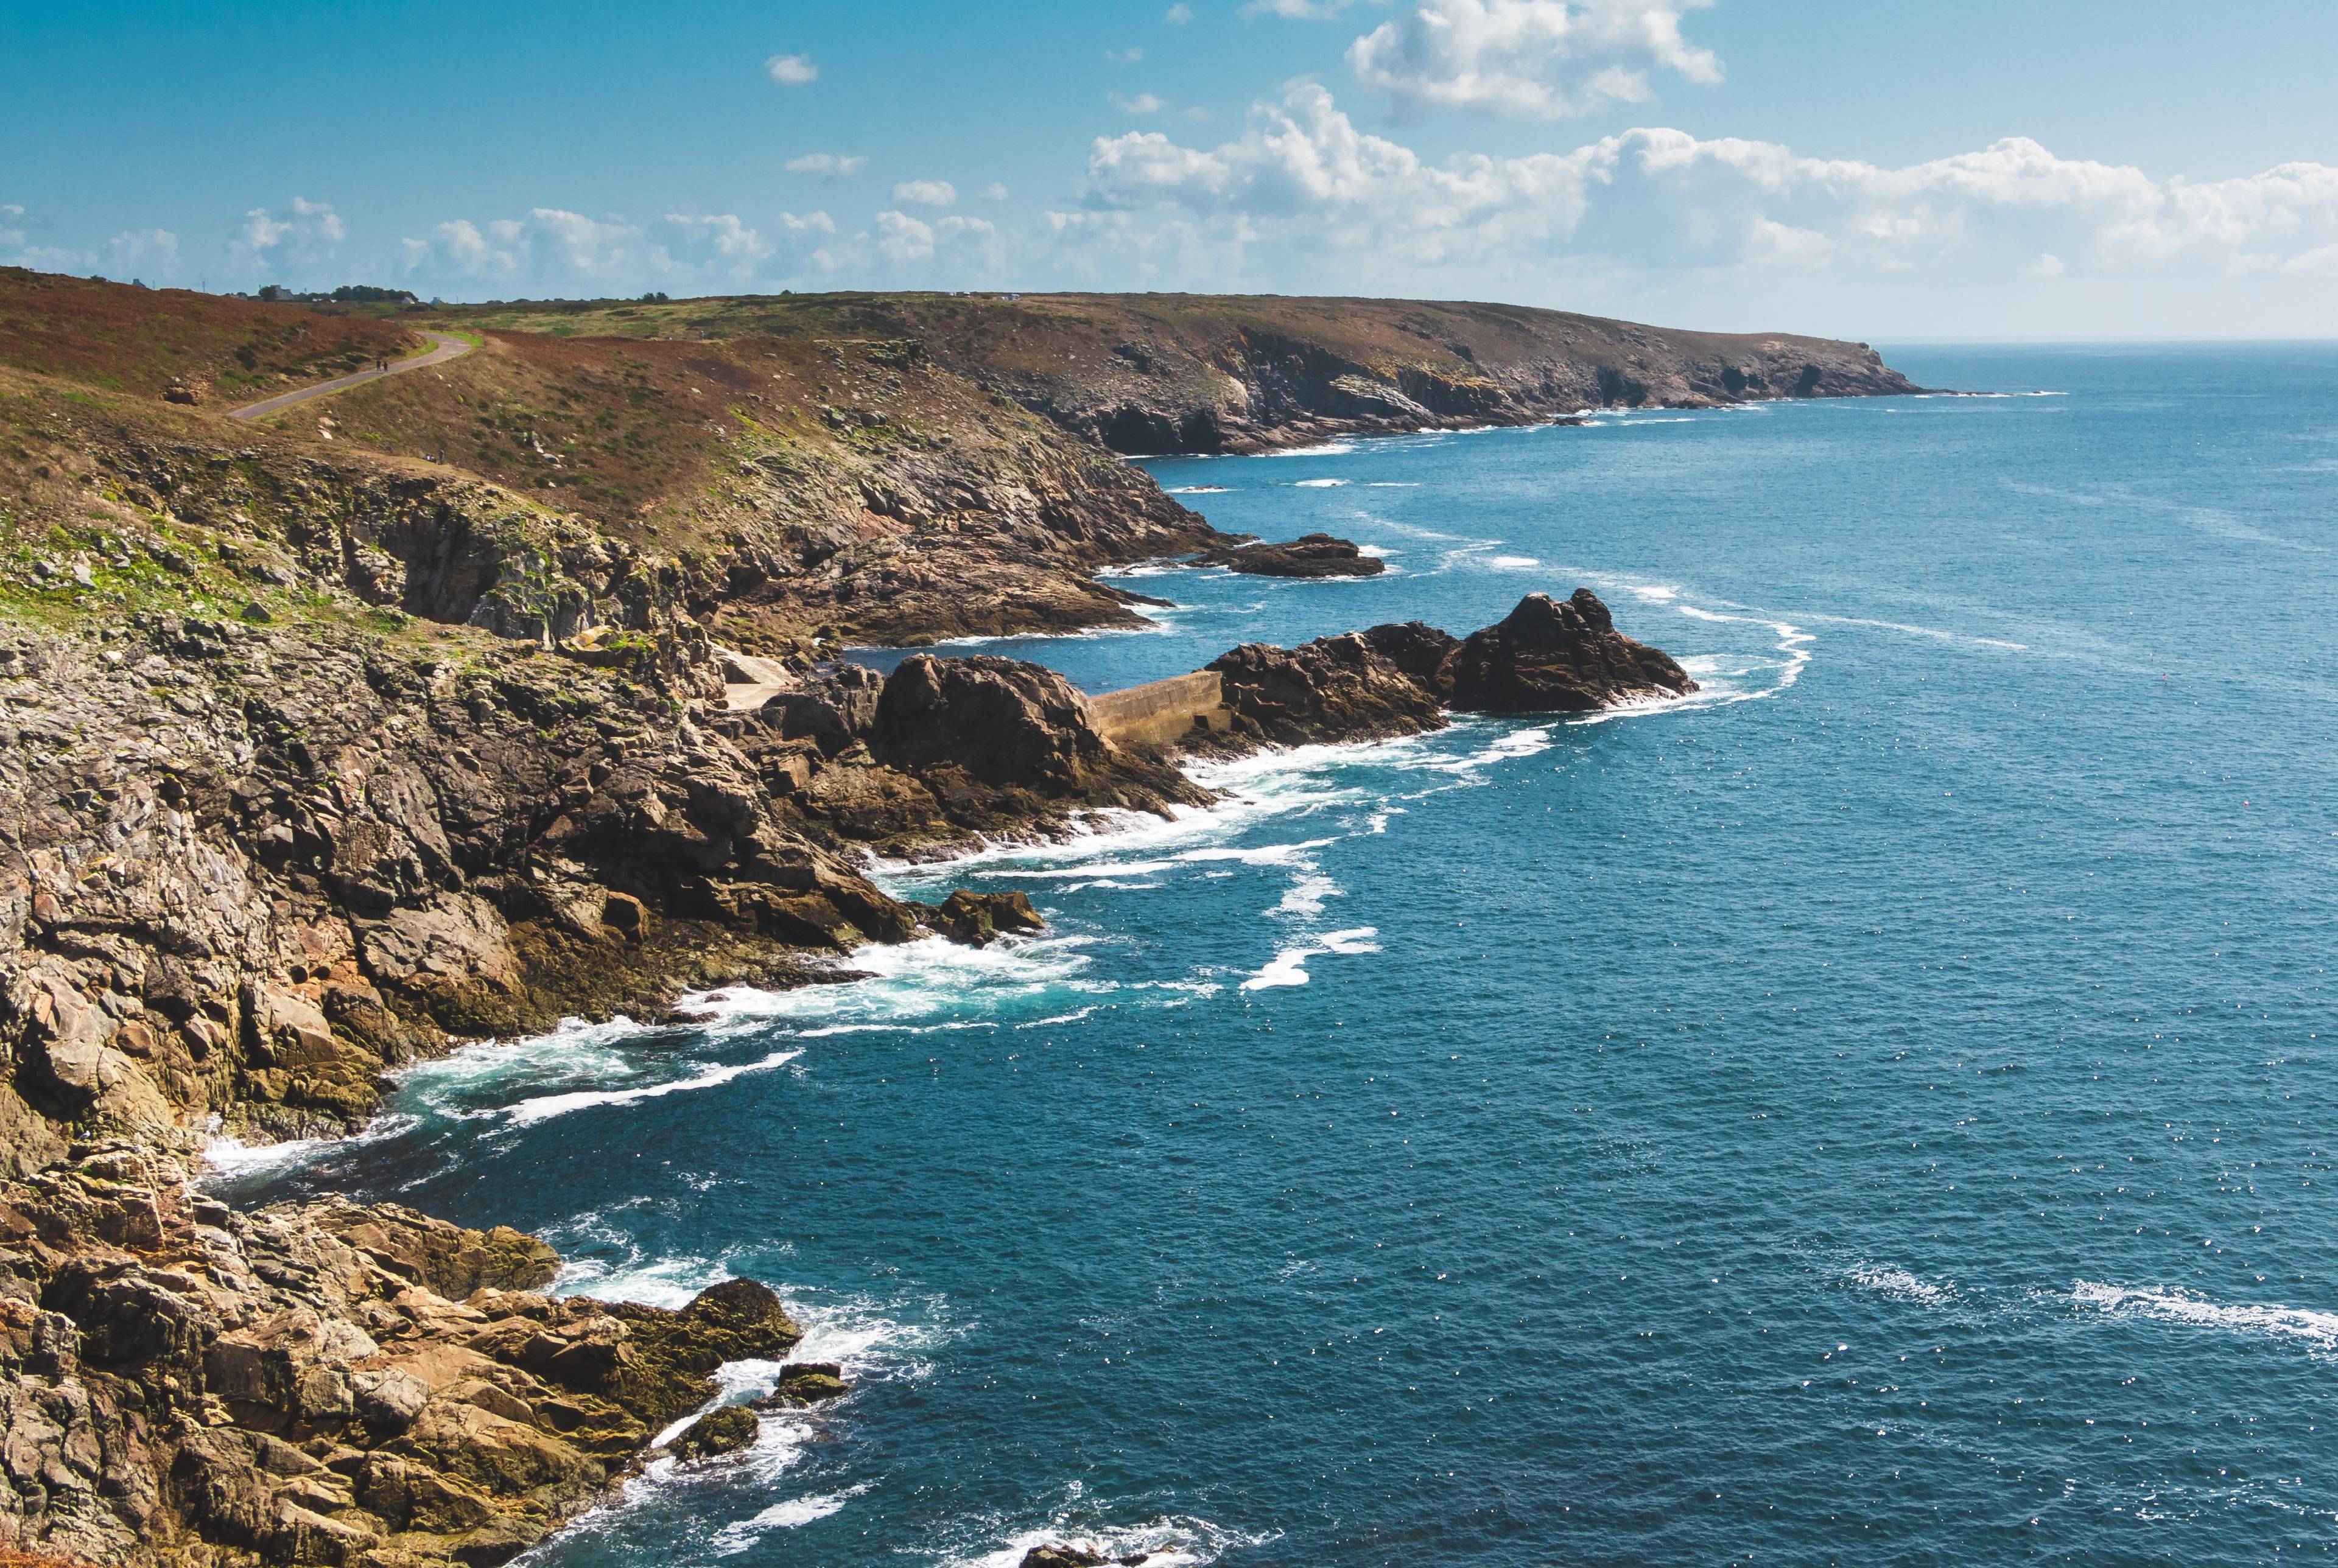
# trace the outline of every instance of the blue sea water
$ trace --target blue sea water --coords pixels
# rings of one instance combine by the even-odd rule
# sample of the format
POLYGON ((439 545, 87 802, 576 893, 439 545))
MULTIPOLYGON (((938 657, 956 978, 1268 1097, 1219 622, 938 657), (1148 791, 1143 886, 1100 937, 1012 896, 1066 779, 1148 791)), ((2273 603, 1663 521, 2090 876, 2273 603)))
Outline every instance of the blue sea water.
MULTIPOLYGON (((1275 756, 1211 770, 1223 809, 886 878, 903 893, 1024 887, 1050 916, 1046 936, 977 953, 933 943, 866 955, 872 979, 775 997, 739 995, 703 1029, 579 1028, 414 1070, 373 1137, 254 1163, 226 1188, 253 1200, 329 1186, 542 1231, 571 1259, 559 1289, 672 1302, 731 1272, 773 1280, 858 1387, 823 1416, 771 1418, 745 1462, 652 1471, 537 1557, 545 1563, 1005 1563, 1052 1538, 1233 1564, 2257 1563, 2337 1545, 2338 1093, 2327 969, 2338 931, 2338 348, 1887 348, 1921 383, 2013 394, 1602 416, 1590 426, 1344 442, 1310 454, 1147 465, 1215 524, 1279 538, 1321 527, 1383 551, 1392 570, 1368 583, 1297 583, 1141 569, 1130 585, 1175 600, 1156 632, 992 644, 1103 690, 1193 668, 1226 647, 1415 617, 1466 632, 1533 591, 1593 586, 1626 632, 1674 652, 1706 688, 1693 701, 1586 723, 1467 720, 1420 740, 1275 756)), ((730 1398, 768 1387, 772 1367, 740 1367, 730 1398)))

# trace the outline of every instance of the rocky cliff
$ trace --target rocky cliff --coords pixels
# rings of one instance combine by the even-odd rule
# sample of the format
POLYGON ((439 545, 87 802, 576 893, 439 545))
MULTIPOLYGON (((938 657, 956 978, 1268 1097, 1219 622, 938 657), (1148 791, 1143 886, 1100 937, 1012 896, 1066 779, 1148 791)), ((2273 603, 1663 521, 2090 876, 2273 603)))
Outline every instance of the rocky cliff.
POLYGON ((649 308, 616 303, 481 307, 448 318, 528 331, 679 332, 711 339, 863 338, 918 341, 936 363, 1101 445, 1124 453, 1244 452, 1306 445, 1342 435, 1550 421, 1603 407, 1712 407, 1755 399, 1904 394, 1917 389, 1867 346, 1787 334, 1693 332, 1502 304, 1372 299, 1197 296, 832 294, 685 301, 649 308))
MULTIPOLYGON (((1454 709, 1564 711, 1690 687, 1676 664, 1619 634, 1595 597, 1540 598, 1467 640, 1414 624, 1229 654, 1179 687, 1199 722, 1147 744, 1122 738, 1059 675, 1006 659, 912 657, 885 678, 835 660, 840 640, 1105 623, 1131 613, 1095 566, 1231 544, 1120 461, 897 341, 578 344, 510 335, 471 357, 248 427, 166 394, 221 365, 300 363, 301 313, 80 285, 108 313, 151 318, 134 375, 60 324, 44 283, 37 312, 0 313, 0 1545, 96 1561, 492 1565, 556 1528, 708 1399, 721 1361, 783 1357, 798 1335, 765 1287, 733 1281, 678 1313, 544 1296, 558 1262, 539 1241, 337 1200, 235 1214, 190 1184, 209 1132, 261 1140, 349 1132, 379 1106, 385 1071, 466 1037, 538 1031, 566 1014, 647 1016, 693 987, 804 983, 866 943, 993 940, 1039 923, 1019 893, 899 902, 863 874, 866 854, 938 855, 977 838, 1059 833, 1096 808, 1166 811, 1207 801, 1176 753, 1414 733, 1454 709)), ((705 1464, 753 1436, 752 1413, 710 1411, 670 1452, 705 1464)), ((799 1403, 840 1393, 831 1369, 798 1367, 771 1396, 799 1403)), ((354 328, 319 340, 334 354, 373 341, 354 328)))

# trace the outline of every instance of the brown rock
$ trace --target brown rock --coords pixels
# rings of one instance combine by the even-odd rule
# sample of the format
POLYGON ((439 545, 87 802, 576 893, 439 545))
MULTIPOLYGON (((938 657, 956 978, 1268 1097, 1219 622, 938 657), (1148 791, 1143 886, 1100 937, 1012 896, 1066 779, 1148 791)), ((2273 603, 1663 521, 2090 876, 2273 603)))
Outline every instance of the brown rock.
POLYGON ((1224 567, 1238 573, 1302 579, 1371 576, 1386 571, 1384 561, 1363 554, 1355 543, 1321 533, 1311 533, 1282 544, 1257 543, 1207 552, 1194 557, 1189 564, 1224 567))
POLYGON ((1472 634, 1451 659, 1452 706, 1460 710, 1507 713, 1593 711, 1626 700, 1655 695, 1681 696, 1697 688, 1671 657, 1616 632, 1608 609, 1586 588, 1578 588, 1567 601, 1558 602, 1541 593, 1527 596, 1503 622, 1472 634))

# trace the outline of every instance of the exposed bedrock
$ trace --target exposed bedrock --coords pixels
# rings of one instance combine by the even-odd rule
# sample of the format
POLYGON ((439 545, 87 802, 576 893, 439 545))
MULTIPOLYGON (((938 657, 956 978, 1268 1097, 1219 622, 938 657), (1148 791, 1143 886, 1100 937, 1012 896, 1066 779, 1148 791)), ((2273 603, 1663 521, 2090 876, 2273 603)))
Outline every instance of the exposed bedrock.
POLYGON ((1421 622, 1389 623, 1286 649, 1262 644, 1244 644, 1208 666, 1221 680, 1226 725, 1195 726, 1188 743, 1193 750, 1222 750, 1252 745, 1363 740, 1419 732, 1443 725, 1445 710, 1500 713, 1586 712, 1640 699, 1685 695, 1696 686, 1667 654, 1616 632, 1607 608, 1586 588, 1562 602, 1538 593, 1524 599, 1503 622, 1460 640, 1421 622))
POLYGON ((1191 565, 1220 566, 1243 573, 1304 579, 1372 576, 1386 571, 1384 561, 1364 554, 1355 543, 1321 533, 1311 533, 1281 544, 1256 543, 1206 552, 1193 558, 1191 565))
MULTIPOLYGON (((750 1280, 726 1281, 679 1310, 541 1295, 557 1263, 543 1243, 510 1231, 472 1232, 391 1206, 285 1203, 244 1215, 188 1191, 179 1161, 143 1144, 102 1143, 79 1150, 79 1161, 0 1184, 0 1533, 9 1546, 80 1561, 486 1567, 508 1560, 600 1497, 660 1428, 712 1399, 722 1363, 783 1357, 802 1337, 772 1291, 750 1280)), ((732 1440, 755 1418, 744 1412, 719 1423, 732 1440)))
POLYGON ((1642 697, 1685 695, 1696 687, 1671 656, 1617 633, 1606 607, 1588 588, 1578 588, 1566 602, 1540 593, 1529 595, 1501 622, 1474 633, 1463 642, 1437 677, 1441 687, 1449 675, 1451 705, 1458 710, 1507 713, 1590 711, 1642 697))

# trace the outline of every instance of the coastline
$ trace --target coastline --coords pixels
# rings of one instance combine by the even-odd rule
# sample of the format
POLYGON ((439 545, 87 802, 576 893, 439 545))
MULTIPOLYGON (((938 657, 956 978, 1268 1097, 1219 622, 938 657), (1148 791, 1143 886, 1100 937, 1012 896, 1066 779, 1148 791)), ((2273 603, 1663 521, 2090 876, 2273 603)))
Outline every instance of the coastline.
MULTIPOLYGON (((688 408, 702 381, 727 389, 733 424, 665 422, 666 489, 614 495, 630 514, 559 510, 595 458, 481 447, 476 474, 398 454, 445 449, 446 383, 546 421, 593 387, 591 356, 669 354, 642 339, 575 347, 505 333, 427 375, 369 381, 316 402, 317 432, 222 421, 192 365, 152 399, 42 369, 0 368, 1 414, 29 459, 0 475, 0 718, 11 747, 0 759, 0 1028, 14 1054, 0 1100, 0 1420, 52 1478, 0 1490, 0 1537, 105 1562, 169 1558, 490 1568, 575 1518, 673 1438, 710 1462, 752 1436, 735 1417, 676 1437, 730 1360, 787 1367, 803 1333, 768 1288, 733 1279, 664 1308, 550 1294, 560 1263, 542 1240, 325 1195, 245 1214, 218 1201, 207 1174, 395 1138, 381 1118, 388 1076, 490 1039, 559 1042, 569 1019, 661 1021, 729 987, 786 995, 853 978, 856 954, 976 949, 1041 926, 1022 892, 945 887, 951 874, 1129 822, 1171 828, 1224 801, 1209 779, 1292 746, 1371 744, 1443 728, 1454 712, 1589 714, 1696 690, 1669 657, 1621 635, 1595 595, 1528 596, 1505 622, 1460 638, 1414 623, 1224 653, 1157 734, 1121 739, 1062 675, 982 652, 971 638, 1148 632, 1143 597, 1105 580, 1237 544, 1066 419, 1051 423, 899 340, 682 351, 624 405, 688 408), (876 641, 926 646, 881 677, 838 656, 876 641)), ((182 299, 9 274, 12 288, 226 332, 299 309, 182 299)), ((706 1091, 793 1059, 781 1049, 672 1081, 551 1089, 501 1114, 521 1126, 594 1105, 706 1091)), ((1342 540, 1275 546, 1298 572, 1370 570, 1342 540)), ((771 1398, 815 1404, 845 1389, 818 1367, 775 1372, 771 1398)), ((1289 984, 1349 931, 1278 956, 1246 984, 1289 984)), ((1467 430, 1518 424, 1474 392, 1467 430)), ((1345 438, 1401 432, 1316 408, 1345 438)))

